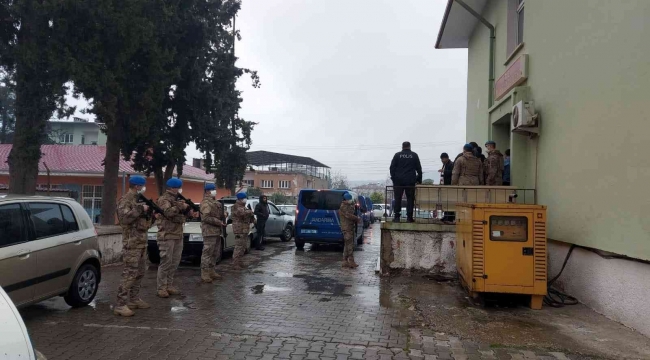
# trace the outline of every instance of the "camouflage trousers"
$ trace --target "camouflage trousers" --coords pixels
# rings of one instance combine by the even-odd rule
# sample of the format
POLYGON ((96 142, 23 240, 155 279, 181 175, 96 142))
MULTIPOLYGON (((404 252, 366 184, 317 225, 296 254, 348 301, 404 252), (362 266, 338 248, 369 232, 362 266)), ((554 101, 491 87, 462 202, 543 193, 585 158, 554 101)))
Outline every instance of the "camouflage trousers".
POLYGON ((235 247, 233 255, 233 263, 238 264, 236 263, 241 263, 241 259, 244 255, 246 250, 247 244, 246 245, 247 238, 247 234, 235 234, 235 247))
POLYGON ((217 236, 210 236, 208 237, 203 237, 203 246, 201 258, 201 266, 200 266, 202 270, 208 270, 213 269, 216 265, 216 258, 219 253, 221 253, 221 248, 222 244, 221 239, 217 236))
POLYGON ((144 277, 145 271, 145 248, 137 249, 125 249, 123 253, 123 260, 124 266, 119 287, 118 286, 117 306, 124 306, 131 300, 137 300, 141 285, 142 278, 144 277))
POLYGON ((354 246, 354 232, 352 231, 347 230, 343 230, 344 243, 343 260, 345 261, 349 258, 353 256, 354 246))
POLYGON ((162 240, 158 239, 158 246, 160 253, 160 262, 157 275, 157 290, 167 290, 167 288, 173 286, 174 275, 180 263, 183 247, 183 239, 168 239, 162 240))

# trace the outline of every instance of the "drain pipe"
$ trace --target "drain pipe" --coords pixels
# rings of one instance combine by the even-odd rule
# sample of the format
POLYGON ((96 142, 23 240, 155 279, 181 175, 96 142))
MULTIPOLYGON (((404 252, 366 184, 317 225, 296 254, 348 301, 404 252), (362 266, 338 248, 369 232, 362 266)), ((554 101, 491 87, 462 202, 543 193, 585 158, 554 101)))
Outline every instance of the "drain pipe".
POLYGON ((494 102, 493 95, 494 97, 494 81, 495 83, 494 75, 495 53, 495 27, 487 21, 487 20, 474 10, 462 0, 453 0, 467 10, 470 14, 476 18, 488 28, 490 32, 489 57, 489 83, 488 108, 492 107, 494 102))

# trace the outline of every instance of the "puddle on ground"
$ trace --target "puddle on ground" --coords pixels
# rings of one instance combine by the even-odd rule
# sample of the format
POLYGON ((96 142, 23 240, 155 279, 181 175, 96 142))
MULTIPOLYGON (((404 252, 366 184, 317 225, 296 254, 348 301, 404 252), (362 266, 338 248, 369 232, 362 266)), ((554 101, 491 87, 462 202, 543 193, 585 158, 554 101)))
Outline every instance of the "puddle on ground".
POLYGON ((177 313, 187 311, 191 309, 196 309, 196 306, 190 302, 184 302, 181 300, 172 300, 171 303, 171 309, 170 309, 172 313, 177 313))
POLYGON ((261 294, 265 292, 281 292, 288 291, 292 290, 290 288, 280 287, 271 286, 264 284, 260 284, 262 285, 256 285, 250 288, 254 295, 255 294, 261 294))
POLYGON ((331 278, 308 275, 294 275, 294 278, 299 278, 304 279, 307 286, 308 293, 313 294, 318 294, 326 296, 347 297, 353 296, 347 292, 346 294, 346 289, 350 287, 351 285, 341 283, 336 280, 331 278))
POLYGON ((272 275, 275 277, 291 278, 295 276, 294 275, 293 273, 281 272, 277 272, 272 275))

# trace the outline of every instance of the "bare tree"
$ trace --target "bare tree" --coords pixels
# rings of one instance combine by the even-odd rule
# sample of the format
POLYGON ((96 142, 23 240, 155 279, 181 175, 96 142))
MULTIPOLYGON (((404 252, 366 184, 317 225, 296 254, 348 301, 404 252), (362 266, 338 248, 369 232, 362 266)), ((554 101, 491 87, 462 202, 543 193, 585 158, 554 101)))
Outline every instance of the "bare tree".
POLYGON ((349 184, 347 176, 343 174, 339 171, 337 171, 333 174, 332 179, 332 189, 349 189, 349 184))

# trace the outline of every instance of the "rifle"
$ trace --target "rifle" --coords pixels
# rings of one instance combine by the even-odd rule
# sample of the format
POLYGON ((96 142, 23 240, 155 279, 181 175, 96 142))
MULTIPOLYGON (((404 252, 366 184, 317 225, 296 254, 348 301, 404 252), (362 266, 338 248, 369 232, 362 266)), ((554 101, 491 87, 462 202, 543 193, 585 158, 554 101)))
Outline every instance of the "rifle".
POLYGON ((138 200, 144 202, 149 208, 147 215, 148 220, 149 218, 150 220, 154 212, 158 213, 165 217, 164 212, 155 202, 154 202, 150 199, 146 198, 143 194, 138 194, 138 200))
POLYGON ((200 207, 192 202, 190 199, 185 198, 182 194, 178 193, 177 196, 177 200, 180 200, 184 202, 188 205, 189 205, 189 209, 193 210, 195 212, 200 213, 200 207))

